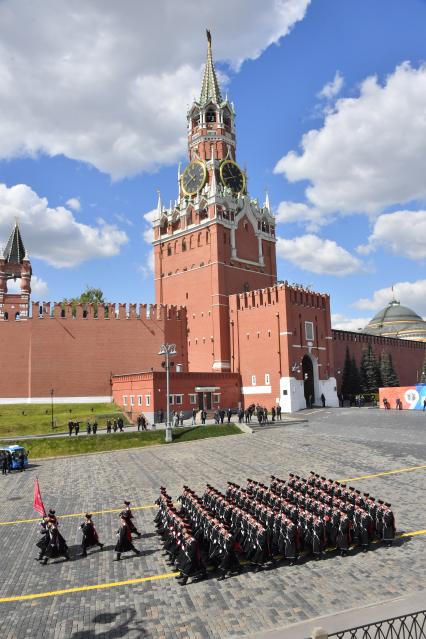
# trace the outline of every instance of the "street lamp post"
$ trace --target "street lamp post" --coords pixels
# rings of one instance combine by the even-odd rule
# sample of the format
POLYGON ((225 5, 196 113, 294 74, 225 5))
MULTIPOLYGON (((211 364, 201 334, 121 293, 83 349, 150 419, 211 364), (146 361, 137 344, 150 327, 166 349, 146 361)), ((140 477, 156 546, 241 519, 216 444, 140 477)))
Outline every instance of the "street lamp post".
POLYGON ((170 421, 170 400, 169 402, 170 394, 170 356, 176 355, 176 344, 166 344, 161 345, 159 355, 165 355, 166 382, 166 435, 165 439, 166 443, 172 442, 172 429, 170 421))
POLYGON ((53 387, 50 391, 51 399, 51 425, 52 431, 54 428, 54 413, 53 402, 54 390, 53 387))

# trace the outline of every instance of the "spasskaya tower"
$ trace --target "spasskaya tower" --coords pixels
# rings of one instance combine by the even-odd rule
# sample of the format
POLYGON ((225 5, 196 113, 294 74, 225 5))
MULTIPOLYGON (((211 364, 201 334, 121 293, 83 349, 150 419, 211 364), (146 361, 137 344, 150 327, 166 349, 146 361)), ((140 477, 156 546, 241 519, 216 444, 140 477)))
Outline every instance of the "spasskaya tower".
POLYGON ((153 223, 154 239, 156 304, 181 304, 187 307, 189 371, 230 371, 230 341, 229 295, 270 286, 276 284, 275 221, 270 209, 268 197, 262 207, 256 199, 251 199, 247 191, 247 176, 237 163, 236 148, 235 115, 233 104, 222 97, 213 61, 211 37, 207 30, 207 57, 199 100, 193 103, 187 114, 188 132, 188 163, 183 172, 178 171, 179 198, 168 208, 164 208, 159 195, 156 218, 153 223))

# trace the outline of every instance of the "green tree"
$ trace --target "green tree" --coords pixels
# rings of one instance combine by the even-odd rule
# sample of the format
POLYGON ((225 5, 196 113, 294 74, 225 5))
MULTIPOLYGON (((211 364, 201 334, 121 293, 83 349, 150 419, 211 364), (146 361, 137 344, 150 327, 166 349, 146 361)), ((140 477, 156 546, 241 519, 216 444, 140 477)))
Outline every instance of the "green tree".
POLYGON ((377 393, 379 387, 381 382, 379 363, 376 358, 370 344, 368 348, 364 348, 362 354, 360 368, 360 379, 362 392, 369 394, 377 393))
POLYGON ((421 374, 420 379, 420 383, 422 384, 426 384, 426 354, 424 360, 421 374))
POLYGON ((361 388, 359 371, 354 357, 350 355, 349 349, 347 346, 346 350, 344 366, 343 370, 341 392, 344 399, 347 399, 354 395, 360 394, 361 388))
POLYGON ((380 367, 381 383, 383 387, 392 387, 399 386, 399 381, 393 366, 392 356, 384 351, 380 354, 380 367))
POLYGON ((72 298, 66 298, 63 300, 63 304, 72 304, 72 312, 75 316, 77 304, 81 304, 85 305, 89 304, 93 304, 94 313, 94 317, 97 317, 98 305, 105 305, 104 295, 102 289, 86 286, 86 289, 80 296, 72 298))

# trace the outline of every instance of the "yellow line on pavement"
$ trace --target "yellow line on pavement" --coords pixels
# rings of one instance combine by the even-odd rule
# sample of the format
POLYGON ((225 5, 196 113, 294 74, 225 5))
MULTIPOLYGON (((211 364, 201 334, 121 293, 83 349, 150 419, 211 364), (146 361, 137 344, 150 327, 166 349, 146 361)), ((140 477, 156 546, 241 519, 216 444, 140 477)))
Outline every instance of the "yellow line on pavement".
POLYGON ((420 530, 412 532, 403 533, 398 536, 400 537, 409 537, 426 534, 426 529, 422 529, 424 530, 420 530))
POLYGON ((0 598, 0 603, 30 600, 55 596, 85 591, 104 589, 129 585, 133 585, 151 581, 161 580, 171 578, 178 575, 178 572, 170 572, 152 576, 137 578, 121 581, 97 584, 53 591, 8 597, 0 598))
POLYGON ((341 479, 337 481, 344 482, 355 481, 383 476, 407 472, 411 472, 417 470, 426 468, 426 465, 410 467, 399 469, 383 472, 372 474, 356 477, 341 479))
MULTIPOLYGON (((31 523, 40 521, 41 517, 40 515, 38 518, 35 518, 19 520, 3 522, 0 522, 0 526, 5 525, 10 525, 24 523, 31 523)), ((96 511, 91 511, 91 515, 100 515, 110 513, 120 512, 124 509, 119 507, 118 509, 111 509, 96 511)), ((87 511, 82 513, 76 513, 60 515, 59 514, 58 519, 77 517, 84 517, 87 511)), ((142 510, 147 509, 151 509, 157 507, 154 505, 143 505, 145 506, 132 507, 132 511, 142 510)))

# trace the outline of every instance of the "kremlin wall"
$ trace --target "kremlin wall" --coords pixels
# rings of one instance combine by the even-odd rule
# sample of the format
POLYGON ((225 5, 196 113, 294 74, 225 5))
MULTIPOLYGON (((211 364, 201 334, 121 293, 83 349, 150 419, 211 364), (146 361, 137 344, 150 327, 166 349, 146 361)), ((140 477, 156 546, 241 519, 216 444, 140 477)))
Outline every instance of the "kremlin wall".
POLYGON ((234 105, 222 96, 214 68, 210 35, 200 97, 188 111, 188 166, 178 173, 177 198, 167 209, 159 197, 154 221, 155 305, 124 304, 101 306, 30 302, 32 267, 17 223, 0 255, 0 403, 49 402, 52 390, 56 402, 109 401, 113 399, 134 417, 143 412, 152 421, 167 405, 163 357, 158 354, 162 343, 176 344, 169 401, 171 410, 231 408, 259 403, 269 409, 279 403, 284 413, 301 410, 309 404, 320 405, 323 393, 328 406, 337 406, 346 348, 359 365, 363 348, 371 345, 375 354, 390 353, 401 387, 415 384, 426 354, 426 323, 417 315, 393 300, 362 333, 331 329, 330 295, 277 281, 275 220, 267 196, 262 204, 247 192, 247 174, 237 164, 234 105), (20 278, 21 293, 8 293, 8 281, 20 278))

